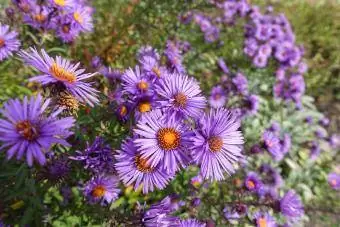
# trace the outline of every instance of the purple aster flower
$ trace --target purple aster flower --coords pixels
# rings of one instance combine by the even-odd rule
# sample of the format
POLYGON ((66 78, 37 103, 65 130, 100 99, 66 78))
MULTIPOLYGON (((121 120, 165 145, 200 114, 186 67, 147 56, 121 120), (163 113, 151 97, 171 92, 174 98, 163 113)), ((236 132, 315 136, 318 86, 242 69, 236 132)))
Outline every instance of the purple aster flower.
POLYGON ((238 203, 232 206, 227 206, 223 209, 224 217, 228 220, 236 220, 245 217, 246 213, 247 215, 248 210, 247 206, 244 204, 238 204, 238 203))
POLYGON ((202 112, 206 105, 206 101, 205 97, 201 94, 201 90, 197 81, 193 78, 188 77, 187 75, 178 74, 174 74, 160 81, 160 82, 156 87, 156 91, 160 98, 159 104, 168 114, 177 118, 189 118, 187 117, 199 118, 202 112))
POLYGON ((268 203, 270 204, 276 202, 278 200, 278 196, 277 189, 269 186, 263 185, 259 191, 258 190, 258 194, 260 202, 268 203))
POLYGON ((304 210, 303 205, 300 198, 296 193, 294 190, 289 190, 280 201, 280 209, 283 215, 287 217, 289 219, 295 219, 299 218, 304 214, 304 210))
POLYGON ((334 149, 340 148, 340 135, 338 134, 334 134, 330 136, 329 141, 330 146, 334 149))
POLYGON ((254 217, 256 224, 257 227, 276 227, 278 226, 274 218, 268 213, 257 212, 254 216, 254 217))
POLYGON ((175 227, 179 226, 180 222, 180 220, 176 217, 169 215, 172 211, 171 206, 171 200, 169 196, 167 196, 161 201, 155 204, 151 205, 149 209, 144 212, 142 219, 142 226, 151 227, 164 226, 175 227))
POLYGON ((218 40, 220 35, 220 31, 218 27, 213 26, 210 28, 204 33, 204 38, 207 43, 211 43, 216 41, 218 40))
POLYGON ((260 166, 259 170, 263 184, 272 188, 277 188, 281 186, 283 182, 282 178, 277 169, 267 164, 264 164, 260 166))
POLYGON ((42 49, 40 54, 36 49, 30 48, 30 52, 22 51, 19 54, 23 59, 25 63, 32 66, 41 72, 43 74, 31 78, 31 81, 39 82, 43 85, 52 84, 61 84, 73 95, 81 102, 87 103, 91 106, 99 102, 97 95, 98 91, 91 86, 93 84, 83 81, 96 75, 96 73, 84 73, 85 70, 79 68, 80 63, 72 64, 70 61, 58 56, 54 59, 51 57, 42 49))
POLYGON ((152 57, 146 56, 139 60, 142 66, 142 67, 150 76, 156 79, 161 78, 167 77, 169 73, 165 67, 159 65, 159 62, 155 59, 152 57))
POLYGON ((305 118, 305 122, 310 125, 313 124, 313 117, 312 116, 308 116, 305 118))
POLYGON ((48 29, 49 27, 50 21, 48 17, 52 11, 50 8, 43 6, 35 6, 34 8, 33 6, 31 13, 29 14, 25 14, 23 20, 26 24, 28 24, 37 29, 41 29, 40 28, 44 29, 48 29))
POLYGON ((83 162, 84 166, 85 169, 89 169, 94 172, 97 173, 114 173, 114 165, 113 167, 114 159, 113 152, 109 145, 108 145, 104 143, 104 139, 101 137, 97 137, 91 145, 87 144, 87 148, 82 152, 80 151, 76 151, 76 156, 71 156, 70 158, 74 160, 78 160, 83 162))
POLYGON ((72 17, 69 15, 64 15, 57 18, 56 17, 57 22, 54 22, 57 24, 56 29, 56 36, 60 38, 63 42, 68 43, 73 42, 79 34, 80 32, 80 27, 73 26, 74 22, 73 17, 72 17))
POLYGON ((154 58, 157 62, 160 60, 160 56, 157 50, 153 48, 152 47, 147 45, 148 46, 142 46, 138 51, 137 55, 137 59, 140 60, 144 58, 146 56, 154 58))
POLYGON ((72 8, 70 15, 73 19, 72 27, 73 26, 78 27, 80 31, 89 32, 91 32, 93 29, 92 13, 86 10, 85 11, 85 7, 79 4, 72 8))
POLYGON ((262 186, 262 182, 259 177, 255 172, 249 172, 246 177, 244 183, 245 186, 249 191, 256 192, 260 190, 262 186))
POLYGON ((122 70, 116 69, 112 69, 111 67, 107 67, 103 66, 100 70, 100 73, 104 75, 109 81, 111 83, 117 83, 115 82, 120 81, 123 75, 124 74, 120 71, 122 70))
POLYGON ((129 119, 130 113, 130 112, 132 108, 129 104, 125 103, 121 103, 123 104, 120 104, 117 108, 115 112, 117 117, 120 121, 125 122, 129 119))
POLYGON ((153 96, 153 84, 149 77, 143 73, 141 71, 139 67, 140 66, 136 66, 134 71, 130 68, 124 72, 123 76, 122 77, 122 81, 123 91, 134 96, 147 95, 151 96, 152 94, 153 96))
POLYGON ((201 199, 199 198, 194 198, 191 203, 192 206, 194 207, 198 207, 201 203, 201 199))
POLYGON ((234 83, 235 88, 235 92, 239 93, 243 95, 249 94, 248 93, 248 82, 246 77, 241 73, 237 73, 235 77, 232 80, 233 85, 234 83))
POLYGON ((156 101, 156 97, 154 96, 144 96, 134 100, 132 100, 132 101, 135 106, 135 118, 137 121, 141 119, 144 115, 153 110, 156 109, 157 103, 154 101, 156 101))
POLYGON ((222 59, 224 58, 219 58, 217 62, 217 63, 219 67, 225 74, 229 74, 230 73, 229 69, 226 64, 224 60, 222 59))
POLYGON ((320 119, 319 122, 322 126, 327 127, 329 125, 330 121, 327 117, 324 117, 320 119))
POLYGON ((274 159, 274 160, 279 161, 283 158, 283 154, 281 151, 280 140, 273 132, 269 131, 265 131, 262 136, 262 137, 264 144, 263 144, 265 149, 271 154, 274 159))
POLYGON ((96 69, 100 68, 103 64, 102 59, 98 56, 94 56, 91 60, 91 67, 95 69, 96 69))
POLYGON ((12 0, 12 3, 18 7, 18 9, 22 12, 27 14, 31 12, 32 11, 35 6, 36 8, 36 1, 34 0, 12 0))
POLYGON ((340 175, 335 173, 332 173, 328 174, 328 182, 331 187, 335 190, 340 190, 340 175))
POLYGON ((119 150, 117 155, 115 155, 116 160, 115 167, 119 177, 126 186, 133 185, 136 191, 142 184, 144 194, 154 190, 156 188, 161 189, 165 188, 170 181, 173 177, 173 174, 166 173, 160 165, 153 167, 149 164, 147 159, 143 158, 135 146, 131 139, 127 139, 122 145, 121 150, 119 150))
POLYGON ((164 55, 167 57, 168 61, 168 65, 171 71, 174 72, 181 73, 185 73, 185 69, 182 63, 183 58, 182 55, 181 51, 176 43, 170 40, 168 40, 167 43, 166 48, 164 52, 164 55))
POLYGON ((198 187, 203 183, 203 179, 201 175, 199 174, 196 176, 192 177, 190 181, 191 185, 192 185, 196 188, 200 188, 198 187))
POLYGON ((180 15, 179 15, 178 19, 179 19, 181 23, 186 24, 190 23, 192 21, 193 17, 193 13, 190 11, 184 13, 180 15))
POLYGON ((222 86, 219 85, 212 88, 210 96, 208 101, 209 101, 210 106, 214 108, 218 108, 223 107, 226 103, 227 98, 224 90, 222 86))
POLYGON ((270 57, 270 56, 272 52, 272 47, 268 44, 262 44, 264 45, 260 45, 258 51, 259 53, 258 54, 263 56, 270 57))
POLYGON ((71 171, 71 167, 69 162, 65 156, 61 156, 60 158, 51 158, 43 168, 38 172, 37 177, 40 180, 45 180, 45 179, 54 184, 57 184, 62 182, 69 175, 71 171))
POLYGON ((9 57, 12 56, 13 52, 17 51, 19 49, 20 45, 20 41, 17 39, 18 33, 14 31, 10 31, 8 25, 2 25, 0 22, 0 62, 9 57))
POLYGON ((206 227, 206 224, 199 221, 195 219, 189 219, 185 220, 181 220, 180 223, 180 225, 178 226, 183 227, 206 227))
POLYGON ((279 133, 281 129, 280 124, 278 122, 274 121, 274 123, 273 121, 269 129, 271 131, 274 133, 279 133))
POLYGON ((311 145, 310 152, 310 156, 311 160, 316 160, 316 159, 320 154, 321 151, 319 143, 317 141, 313 141, 311 145))
POLYGON ((137 123, 137 127, 134 131, 139 137, 134 140, 134 142, 138 148, 138 150, 141 154, 143 159, 147 159, 149 164, 154 167, 160 164, 170 173, 177 171, 181 167, 185 167, 188 163, 189 159, 188 154, 188 148, 190 145, 190 138, 192 134, 184 124, 174 118, 169 119, 167 115, 162 115, 161 111, 156 110, 144 115, 144 120, 137 123))
POLYGON ((253 63, 256 67, 261 68, 262 68, 266 67, 268 60, 268 56, 260 54, 257 54, 253 59, 253 63))
POLYGON ((322 139, 326 137, 327 136, 327 132, 322 128, 323 129, 320 128, 318 129, 314 132, 316 137, 322 139))
POLYGON ((16 154, 18 160, 22 158, 25 154, 29 166, 33 165, 33 159, 36 159, 40 165, 44 165, 46 162, 46 158, 44 152, 49 150, 53 144, 60 144, 65 146, 69 146, 65 139, 69 136, 73 134, 70 130, 74 123, 74 118, 69 117, 58 119, 57 118, 61 111, 51 112, 48 116, 45 112, 51 100, 42 101, 44 100, 40 94, 36 98, 31 97, 29 101, 27 97, 25 97, 22 103, 17 99, 8 101, 0 111, 4 117, 4 119, 0 119, 0 141, 3 143, 1 149, 8 147, 7 155, 7 159, 11 159, 16 154))
POLYGON ((171 204, 170 206, 172 211, 174 212, 178 210, 182 207, 185 206, 185 201, 181 200, 181 196, 177 194, 171 194, 170 196, 171 200, 171 204))
POLYGON ((256 154, 261 153, 263 152, 262 147, 258 144, 253 145, 250 149, 250 151, 252 154, 256 154))
POLYGON ((121 190, 118 188, 119 182, 119 181, 117 177, 113 175, 105 175, 101 174, 92 178, 92 179, 88 181, 83 189, 83 192, 90 204, 100 203, 102 205, 109 204, 117 199, 121 190))
POLYGON ((251 94, 253 95, 251 95, 244 97, 243 101, 244 105, 244 114, 253 115, 257 113, 259 108, 259 96, 255 95, 251 94))
POLYGON ((223 173, 225 172, 231 175, 234 171, 233 163, 234 164, 244 156, 241 154, 243 142, 244 144, 242 133, 238 130, 240 126, 240 122, 233 113, 223 108, 215 110, 211 109, 209 113, 205 113, 200 118, 198 124, 198 128, 195 132, 195 134, 192 138, 192 155, 195 161, 200 164, 202 176, 207 179, 218 180, 222 180, 225 178, 223 173))

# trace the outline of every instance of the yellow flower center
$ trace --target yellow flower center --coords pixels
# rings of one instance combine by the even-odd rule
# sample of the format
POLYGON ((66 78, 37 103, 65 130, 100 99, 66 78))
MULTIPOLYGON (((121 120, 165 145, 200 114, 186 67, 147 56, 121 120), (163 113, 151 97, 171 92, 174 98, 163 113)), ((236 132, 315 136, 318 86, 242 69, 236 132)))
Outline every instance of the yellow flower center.
POLYGON ((65 82, 73 83, 75 82, 77 78, 76 77, 73 73, 69 72, 63 68, 58 66, 56 63, 55 64, 54 62, 49 71, 53 76, 54 77, 59 80, 65 82))
POLYGON ((259 227, 267 227, 267 222, 265 218, 260 218, 258 221, 258 223, 259 227))
POLYGON ((25 121, 21 121, 16 124, 16 128, 17 132, 21 135, 26 139, 30 141, 31 141, 38 137, 38 132, 36 128, 27 120, 23 120, 25 121))
POLYGON ((175 100, 175 106, 180 107, 185 107, 187 103, 187 96, 184 94, 180 92, 181 93, 176 94, 174 98, 175 100))
POLYGON ((92 191, 92 196, 98 198, 102 197, 105 193, 106 192, 106 188, 103 186, 101 185, 99 185, 95 187, 92 191))
POLYGON ((35 15, 34 18, 34 19, 40 23, 42 23, 46 20, 46 16, 40 13, 40 14, 35 15))
POLYGON ((249 180, 247 182, 247 187, 251 189, 255 188, 255 183, 253 181, 249 180))
POLYGON ((74 19, 80 24, 84 23, 83 22, 83 19, 80 14, 81 13, 75 12, 73 15, 74 19))
POLYGON ((54 3, 59 6, 63 6, 62 7, 66 5, 65 0, 54 0, 54 3))
POLYGON ((146 101, 142 101, 144 102, 140 102, 138 106, 138 108, 139 112, 143 113, 148 112, 151 110, 151 106, 150 102, 146 101))
POLYGON ((147 159, 144 159, 140 156, 142 155, 136 155, 135 158, 135 164, 138 170, 142 172, 147 173, 153 171, 154 168, 151 167, 151 165, 149 165, 147 159))
POLYGON ((120 111, 119 112, 120 116, 126 116, 126 115, 128 111, 127 112, 127 107, 125 106, 121 106, 120 111))
POLYGON ((1 38, 0 39, 0 48, 4 46, 5 44, 5 40, 1 38))
POLYGON ((149 86, 147 82, 142 81, 138 83, 137 86, 140 90, 145 91, 147 90, 149 86))
POLYGON ((222 138, 221 138, 217 136, 215 136, 211 137, 208 141, 208 144, 211 151, 214 152, 218 152, 222 149, 223 143, 223 142, 222 138))
POLYGON ((161 72, 160 72, 159 68, 155 67, 151 70, 158 76, 156 77, 160 77, 161 76, 161 72))
POLYGON ((157 138, 159 146, 164 150, 169 151, 169 150, 173 150, 179 147, 181 137, 179 132, 178 132, 173 128, 161 128, 157 133, 157 138))

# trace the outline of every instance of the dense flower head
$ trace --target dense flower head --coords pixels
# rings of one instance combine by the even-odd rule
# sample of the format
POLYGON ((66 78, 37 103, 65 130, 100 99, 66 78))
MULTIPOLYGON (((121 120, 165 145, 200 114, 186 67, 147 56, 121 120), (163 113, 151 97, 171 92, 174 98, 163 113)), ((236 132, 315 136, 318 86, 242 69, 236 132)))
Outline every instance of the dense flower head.
POLYGON ((25 51, 21 51, 19 55, 23 59, 25 63, 33 67, 43 73, 30 79, 32 81, 39 82, 43 85, 60 84, 62 85, 64 89, 68 91, 73 95, 81 102, 89 104, 91 106, 99 102, 98 98, 98 91, 92 87, 92 83, 88 82, 85 82, 85 80, 92 77, 96 75, 96 73, 84 73, 85 69, 79 68, 80 63, 74 64, 60 56, 53 58, 48 55, 45 50, 42 49, 40 54, 35 48, 30 48, 29 52, 25 51))
POLYGON ((222 86, 218 85, 212 88, 210 96, 208 101, 209 101, 210 106, 214 108, 218 108, 222 107, 226 104, 227 98, 227 97, 224 90, 222 86))
POLYGON ((242 133, 239 131, 240 123, 234 114, 223 108, 215 110, 211 110, 200 118, 198 124, 198 128, 195 132, 195 134, 192 138, 192 154, 194 161, 200 165, 202 176, 207 179, 218 180, 224 179, 224 173, 231 174, 234 172, 234 165, 243 158, 242 152, 243 138, 242 133))
POLYGON ((143 193, 147 193, 154 190, 156 188, 161 189, 165 188, 170 181, 173 177, 173 174, 168 173, 163 169, 161 165, 152 166, 148 163, 148 159, 143 158, 141 154, 137 150, 136 146, 134 144, 132 139, 127 139, 121 146, 121 148, 115 156, 116 160, 115 167, 119 177, 122 182, 127 186, 133 185, 136 191, 141 185, 143 188, 143 193))
POLYGON ((261 212, 257 212, 254 216, 255 222, 257 227, 276 227, 278 226, 273 216, 266 212, 265 213, 261 212))
POLYGON ((275 188, 280 187, 282 184, 282 178, 277 169, 273 167, 268 164, 262 164, 259 169, 259 171, 263 184, 270 187, 275 188))
POLYGON ((182 74, 174 74, 162 80, 156 87, 156 91, 159 96, 159 104, 165 112, 177 118, 187 118, 189 117, 198 118, 206 106, 206 98, 201 94, 201 90, 198 83, 195 79, 182 74))
POLYGON ((280 210, 284 216, 285 216, 289 219, 294 220, 301 217, 304 213, 304 210, 302 202, 300 198, 296 193, 294 190, 289 190, 280 201, 280 210))
POLYGON ((21 159, 25 155, 29 166, 33 165, 34 158, 40 165, 44 165, 46 162, 45 152, 49 150, 53 144, 60 144, 65 146, 69 146, 66 140, 67 137, 73 134, 70 130, 75 121, 73 117, 57 118, 61 111, 59 110, 46 114, 46 111, 50 103, 50 98, 44 101, 41 95, 39 94, 35 97, 25 97, 22 102, 17 99, 13 99, 6 102, 0 112, 4 118, 0 120, 0 140, 3 143, 0 149, 7 148, 7 159, 11 159, 15 154, 18 160, 21 159))
POLYGON ((171 215, 172 210, 171 207, 171 198, 168 196, 161 200, 161 201, 150 206, 150 208, 145 211, 142 218, 142 225, 148 227, 165 226, 174 227, 179 226, 180 222, 178 218, 171 215))
POLYGON ((328 174, 328 182, 331 187, 336 190, 340 190, 340 175, 336 173, 332 173, 328 174))
POLYGON ((137 127, 134 131, 138 138, 134 139, 134 142, 140 153, 142 158, 147 160, 148 164, 152 167, 154 167, 161 163, 167 172, 174 172, 187 165, 189 161, 189 154, 190 139, 192 135, 192 132, 188 130, 187 126, 175 118, 170 118, 165 114, 158 110, 150 112, 144 116, 143 120, 142 120, 137 123, 137 127))
POLYGON ((271 155, 274 159, 275 160, 279 161, 280 160, 283 158, 283 155, 281 151, 280 140, 277 135, 276 135, 272 132, 267 130, 267 131, 264 132, 262 136, 264 147, 271 155))
POLYGON ((18 51, 18 50, 20 46, 20 41, 17 39, 18 33, 14 31, 10 31, 10 27, 8 25, 4 25, 0 23, 0 62, 9 57, 12 56, 13 52, 18 51))
POLYGON ((118 187, 119 181, 117 177, 113 175, 107 175, 101 174, 91 178, 86 184, 84 188, 83 187, 83 192, 89 202, 89 203, 93 204, 96 203, 100 203, 101 205, 105 205, 115 201, 118 197, 120 190, 118 187))
POLYGON ((62 156, 58 158, 54 157, 51 157, 50 159, 44 167, 39 171, 37 175, 38 179, 43 180, 47 179, 50 183, 57 184, 61 182, 67 178, 71 171, 71 167, 69 161, 63 156, 62 156))
POLYGON ((109 145, 105 144, 104 139, 101 137, 97 137, 91 145, 87 144, 87 148, 82 152, 80 151, 76 151, 76 156, 69 157, 72 158, 70 159, 82 161, 85 169, 88 169, 96 173, 111 173, 111 175, 114 171, 114 165, 113 167, 114 160, 113 151, 110 147, 109 145))
POLYGON ((248 94, 248 81, 246 77, 241 73, 237 73, 233 79, 232 80, 233 83, 235 87, 235 92, 244 95, 248 94))
POLYGON ((154 59, 154 60, 158 62, 160 60, 160 56, 157 50, 152 47, 148 45, 147 46, 143 46, 138 50, 137 54, 137 58, 139 61, 143 59, 143 58, 147 56, 148 57, 150 57, 154 59))
POLYGON ((37 29, 43 29, 45 30, 53 26, 53 21, 49 20, 49 15, 51 12, 53 10, 45 6, 40 6, 36 5, 38 6, 32 7, 30 14, 25 14, 23 19, 24 23, 28 24, 33 27, 37 29))
POLYGON ((258 192, 261 188, 263 183, 262 182, 259 177, 255 172, 249 172, 246 177, 244 183, 245 186, 247 190, 254 192, 258 192))
POLYGON ((171 72, 176 73, 185 73, 185 66, 184 68, 182 61, 183 61, 182 50, 181 52, 179 45, 178 47, 178 42, 173 41, 168 39, 166 47, 164 54, 167 58, 168 61, 167 62, 169 68, 171 72))
POLYGON ((259 108, 260 103, 259 100, 259 96, 253 94, 251 95, 244 97, 243 101, 243 105, 244 105, 242 110, 244 115, 253 115, 257 113, 259 108))
POLYGON ((124 92, 134 97, 137 96, 153 95, 154 91, 153 87, 153 83, 149 76, 145 74, 141 71, 139 66, 137 65, 134 70, 130 68, 123 73, 122 80, 123 92, 124 92))

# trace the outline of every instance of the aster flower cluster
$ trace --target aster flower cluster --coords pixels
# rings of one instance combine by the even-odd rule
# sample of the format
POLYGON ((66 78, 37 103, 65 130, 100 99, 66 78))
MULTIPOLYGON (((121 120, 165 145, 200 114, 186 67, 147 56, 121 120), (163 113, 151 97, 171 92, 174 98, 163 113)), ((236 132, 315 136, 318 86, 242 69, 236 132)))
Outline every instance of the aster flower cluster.
POLYGON ((216 41, 219 40, 220 30, 218 26, 214 24, 210 18, 204 15, 197 13, 196 13, 193 18, 194 18, 194 22, 198 25, 199 25, 200 29, 204 34, 204 38, 207 43, 211 43, 216 41))
POLYGON ((133 114, 136 126, 131 137, 125 140, 117 154, 115 166, 119 177, 126 186, 132 185, 136 191, 141 186, 145 194, 157 188, 164 189, 177 172, 191 164, 196 164, 200 166, 202 176, 207 179, 218 180, 224 179, 224 173, 231 175, 234 171, 233 165, 243 157, 241 153, 243 141, 242 133, 238 130, 240 123, 234 114, 223 108, 204 112, 206 105, 206 98, 202 95, 198 82, 194 79, 184 74, 179 74, 178 71, 173 72, 168 67, 160 65, 158 51, 148 48, 144 48, 138 52, 138 56, 141 66, 137 66, 133 69, 128 69, 123 73, 121 91, 127 100, 126 104, 118 103, 118 113, 120 118, 126 117, 129 111, 133 114))
POLYGON ((238 114, 241 117, 252 115, 256 114, 259 108, 260 101, 258 96, 254 94, 250 94, 248 87, 248 81, 246 77, 243 73, 239 72, 234 74, 230 72, 228 68, 223 59, 220 58, 218 61, 218 65, 221 70, 225 73, 221 78, 220 84, 213 87, 208 100, 211 107, 214 108, 219 108, 227 105, 228 106, 230 105, 234 112, 238 114))
POLYGON ((92 32, 93 28, 93 20, 92 16, 94 9, 88 5, 87 1, 77 0, 50 0, 46 1, 28 0, 13 0, 12 2, 21 16, 24 23, 29 25, 34 28, 43 31, 43 32, 54 31, 55 35, 64 42, 68 43, 73 41, 82 33, 92 32))

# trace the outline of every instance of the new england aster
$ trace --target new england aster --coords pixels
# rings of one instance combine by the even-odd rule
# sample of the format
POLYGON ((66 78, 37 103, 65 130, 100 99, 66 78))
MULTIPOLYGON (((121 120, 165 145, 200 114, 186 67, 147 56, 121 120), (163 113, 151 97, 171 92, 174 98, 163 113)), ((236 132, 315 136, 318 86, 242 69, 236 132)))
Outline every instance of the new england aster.
POLYGON ((0 140, 3 144, 0 149, 8 147, 7 155, 7 159, 11 159, 16 153, 17 159, 21 159, 26 154, 27 162, 29 166, 33 166, 33 159, 37 160, 40 165, 44 165, 46 161, 45 153, 51 148, 52 144, 60 144, 65 146, 69 146, 65 139, 69 136, 73 134, 70 130, 75 121, 72 117, 57 119, 57 117, 60 111, 51 112, 48 116, 45 112, 51 100, 42 101, 44 100, 40 94, 36 98, 31 97, 29 101, 27 97, 25 97, 22 103, 18 99, 10 100, 4 104, 4 108, 0 110, 5 119, 0 119, 0 140))
POLYGON ((84 186, 83 192, 86 197, 91 204, 97 203, 100 202, 102 206, 103 205, 107 203, 111 203, 117 199, 120 192, 120 190, 118 187, 119 181, 117 177, 113 175, 99 175, 94 177, 86 183, 85 188, 84 186))
POLYGON ((173 116, 177 118, 187 118, 189 117, 198 118, 202 112, 206 105, 206 101, 205 97, 201 95, 201 90, 198 83, 194 78, 190 78, 186 75, 178 74, 173 74, 168 77, 160 81, 159 85, 156 85, 156 91, 160 98, 159 104, 163 107, 164 111, 173 116))
POLYGON ((144 194, 154 190, 155 188, 162 189, 167 185, 172 178, 172 174, 166 173, 160 165, 155 166, 153 167, 147 162, 148 160, 142 157, 140 153, 137 150, 132 140, 133 139, 127 139, 122 145, 120 150, 116 151, 119 153, 115 156, 116 160, 115 167, 119 177, 126 186, 133 185, 135 190, 139 188, 142 184, 144 194))
POLYGON ((294 221, 295 220, 298 218, 299 218, 304 214, 304 210, 303 205, 301 199, 296 193, 294 190, 289 190, 280 201, 280 209, 283 215, 289 219, 294 221))
POLYGON ((97 96, 98 91, 91 86, 93 84, 83 81, 96 75, 96 73, 84 73, 85 69, 80 69, 79 67, 80 63, 74 64, 58 55, 55 59, 54 59, 47 54, 45 50, 42 49, 40 54, 35 48, 29 48, 30 52, 22 51, 21 50, 20 55, 26 64, 30 65, 40 71, 43 74, 31 78, 31 81, 39 82, 43 85, 52 84, 61 84, 73 95, 81 102, 87 103, 91 106, 99 102, 97 96))
POLYGON ((204 178, 215 180, 224 180, 224 172, 228 173, 229 175, 235 171, 233 165, 244 156, 241 154, 243 142, 244 144, 242 133, 238 130, 240 126, 240 121, 236 116, 224 108, 221 108, 216 110, 210 110, 210 112, 204 114, 199 121, 199 129, 195 131, 195 134, 192 138, 193 145, 192 146, 193 151, 192 155, 194 159, 201 167, 201 172, 204 178))
POLYGON ((0 22, 0 62, 7 58, 13 54, 13 52, 18 50, 20 46, 20 41, 17 39, 18 33, 14 31, 10 31, 8 25, 2 25, 0 22))
POLYGON ((275 220, 269 213, 265 213, 257 212, 254 216, 254 217, 256 224, 257 227, 276 227, 278 226, 275 221, 275 220))
POLYGON ((139 137, 134 140, 134 141, 143 159, 147 159, 149 164, 154 167, 161 163, 164 168, 170 173, 177 171, 181 167, 185 167, 188 163, 189 160, 188 155, 188 148, 190 144, 190 138, 192 134, 182 122, 174 118, 170 118, 159 110, 155 110, 145 114, 143 119, 137 123, 137 127, 134 131, 139 137))

